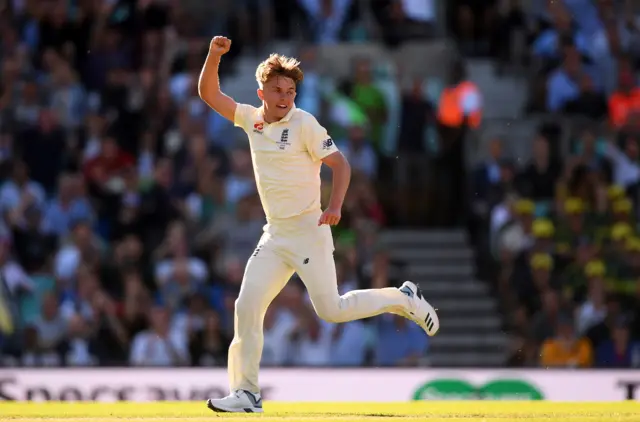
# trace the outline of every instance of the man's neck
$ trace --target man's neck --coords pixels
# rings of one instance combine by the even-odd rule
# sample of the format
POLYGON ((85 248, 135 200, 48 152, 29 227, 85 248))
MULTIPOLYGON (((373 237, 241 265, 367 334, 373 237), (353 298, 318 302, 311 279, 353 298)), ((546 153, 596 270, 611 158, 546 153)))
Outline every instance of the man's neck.
POLYGON ((261 113, 265 122, 270 124, 273 123, 277 122, 282 119, 280 119, 270 116, 269 113, 268 114, 265 110, 265 108, 263 104, 261 107, 261 113))
POLYGON ((535 165, 537 169, 546 170, 549 165, 549 158, 539 157, 534 159, 534 165, 535 165))

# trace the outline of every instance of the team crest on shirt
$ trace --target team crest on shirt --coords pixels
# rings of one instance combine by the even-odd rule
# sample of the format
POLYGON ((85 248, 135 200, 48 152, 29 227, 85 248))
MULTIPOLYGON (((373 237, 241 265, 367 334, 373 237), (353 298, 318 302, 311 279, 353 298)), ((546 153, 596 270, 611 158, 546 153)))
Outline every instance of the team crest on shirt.
POLYGON ((253 132, 259 134, 263 134, 264 123, 262 122, 258 122, 254 124, 254 128, 253 132))
POLYGON ((288 140, 289 129, 284 129, 282 132, 280 140, 278 143, 280 151, 281 150, 285 150, 287 146, 291 145, 290 144, 288 140))

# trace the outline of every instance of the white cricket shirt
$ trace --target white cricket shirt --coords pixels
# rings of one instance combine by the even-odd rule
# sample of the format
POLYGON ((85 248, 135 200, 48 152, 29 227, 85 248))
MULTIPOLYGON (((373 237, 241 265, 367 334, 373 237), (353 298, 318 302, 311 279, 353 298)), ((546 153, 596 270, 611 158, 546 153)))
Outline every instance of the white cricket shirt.
POLYGON ((234 125, 240 127, 248 134, 257 187, 268 222, 272 225, 283 219, 287 219, 321 210, 321 187, 320 170, 323 158, 339 150, 335 143, 329 136, 325 128, 320 125, 314 116, 294 106, 284 118, 277 122, 265 123, 261 108, 238 103, 234 119, 234 125))

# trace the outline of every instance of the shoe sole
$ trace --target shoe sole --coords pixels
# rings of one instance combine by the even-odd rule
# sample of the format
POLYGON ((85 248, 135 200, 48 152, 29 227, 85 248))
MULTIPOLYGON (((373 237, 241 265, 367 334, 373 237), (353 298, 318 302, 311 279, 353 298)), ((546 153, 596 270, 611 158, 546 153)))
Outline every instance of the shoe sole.
POLYGON ((255 407, 250 407, 239 409, 235 409, 225 408, 218 406, 214 405, 210 398, 207 402, 207 407, 211 410, 217 413, 263 413, 263 409, 255 407))
POLYGON ((417 324, 425 331, 428 336, 434 336, 439 330, 440 325, 439 320, 437 313, 435 309, 424 297, 419 286, 412 282, 407 282, 410 288, 414 291, 414 295, 416 295, 418 300, 422 301, 424 305, 426 305, 427 312, 427 316, 424 320, 418 319, 415 314, 410 313, 408 317, 417 324))

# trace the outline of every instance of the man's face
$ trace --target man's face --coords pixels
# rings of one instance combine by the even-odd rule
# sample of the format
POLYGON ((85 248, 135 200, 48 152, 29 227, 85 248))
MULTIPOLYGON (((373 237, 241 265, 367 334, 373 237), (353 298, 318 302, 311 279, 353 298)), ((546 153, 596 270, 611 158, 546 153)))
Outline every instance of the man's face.
POLYGON ((362 145, 364 141, 365 136, 365 132, 363 128, 359 126, 354 126, 349 129, 349 138, 352 144, 358 146, 362 145))
POLYGON ((37 102, 38 98, 38 85, 32 82, 28 82, 23 88, 23 97, 24 101, 28 104, 33 104, 37 102))
POLYGON ((491 158, 496 161, 500 159, 502 155, 502 144, 500 140, 498 139, 493 139, 489 145, 489 153, 491 158))
POLYGON ((533 153, 536 158, 542 160, 548 158, 549 154, 549 146, 548 142, 546 138, 540 136, 535 139, 533 146, 533 153))
POLYGON ((626 140, 625 147, 625 151, 628 157, 634 160, 638 158, 639 155, 640 157, 640 149, 638 146, 638 141, 634 138, 630 138, 626 140))
POLYGON ((568 321, 564 321, 560 323, 559 323, 557 328, 557 332, 559 337, 565 340, 574 340, 575 338, 575 331, 574 327, 572 323, 568 321))
POLYGON ((615 342, 619 344, 627 344, 629 340, 629 331, 626 327, 620 326, 612 330, 612 337, 615 342))
POLYGON ((565 71, 570 77, 574 78, 578 76, 580 72, 581 65, 580 56, 576 49, 569 49, 565 55, 564 66, 565 71))
POLYGON ((367 60, 360 60, 356 63, 355 70, 355 79, 357 83, 365 85, 371 83, 371 63, 367 60))
POLYGON ((105 138, 102 144, 102 156, 107 159, 111 160, 116 158, 118 151, 118 146, 116 141, 112 138, 105 138))
POLYGON ((156 308, 152 310, 151 317, 151 321, 154 328, 158 333, 166 333, 168 329, 168 315, 166 310, 162 308, 156 308))
POLYGON ((580 81, 580 85, 581 91, 586 93, 590 93, 594 91, 594 86, 593 82, 589 76, 587 75, 583 75, 580 81))
POLYGON ((279 76, 272 78, 264 84, 263 89, 258 89, 258 96, 263 102, 265 115, 276 121, 284 118, 293 106, 296 95, 296 87, 294 81, 290 78, 279 76))
POLYGON ((596 137, 595 136, 592 131, 585 131, 582 136, 581 139, 583 150, 585 154, 591 154, 595 152, 596 137))
POLYGON ((619 86, 621 91, 627 92, 631 91, 635 86, 635 82, 633 74, 630 70, 624 69, 619 72, 618 80, 619 86))

